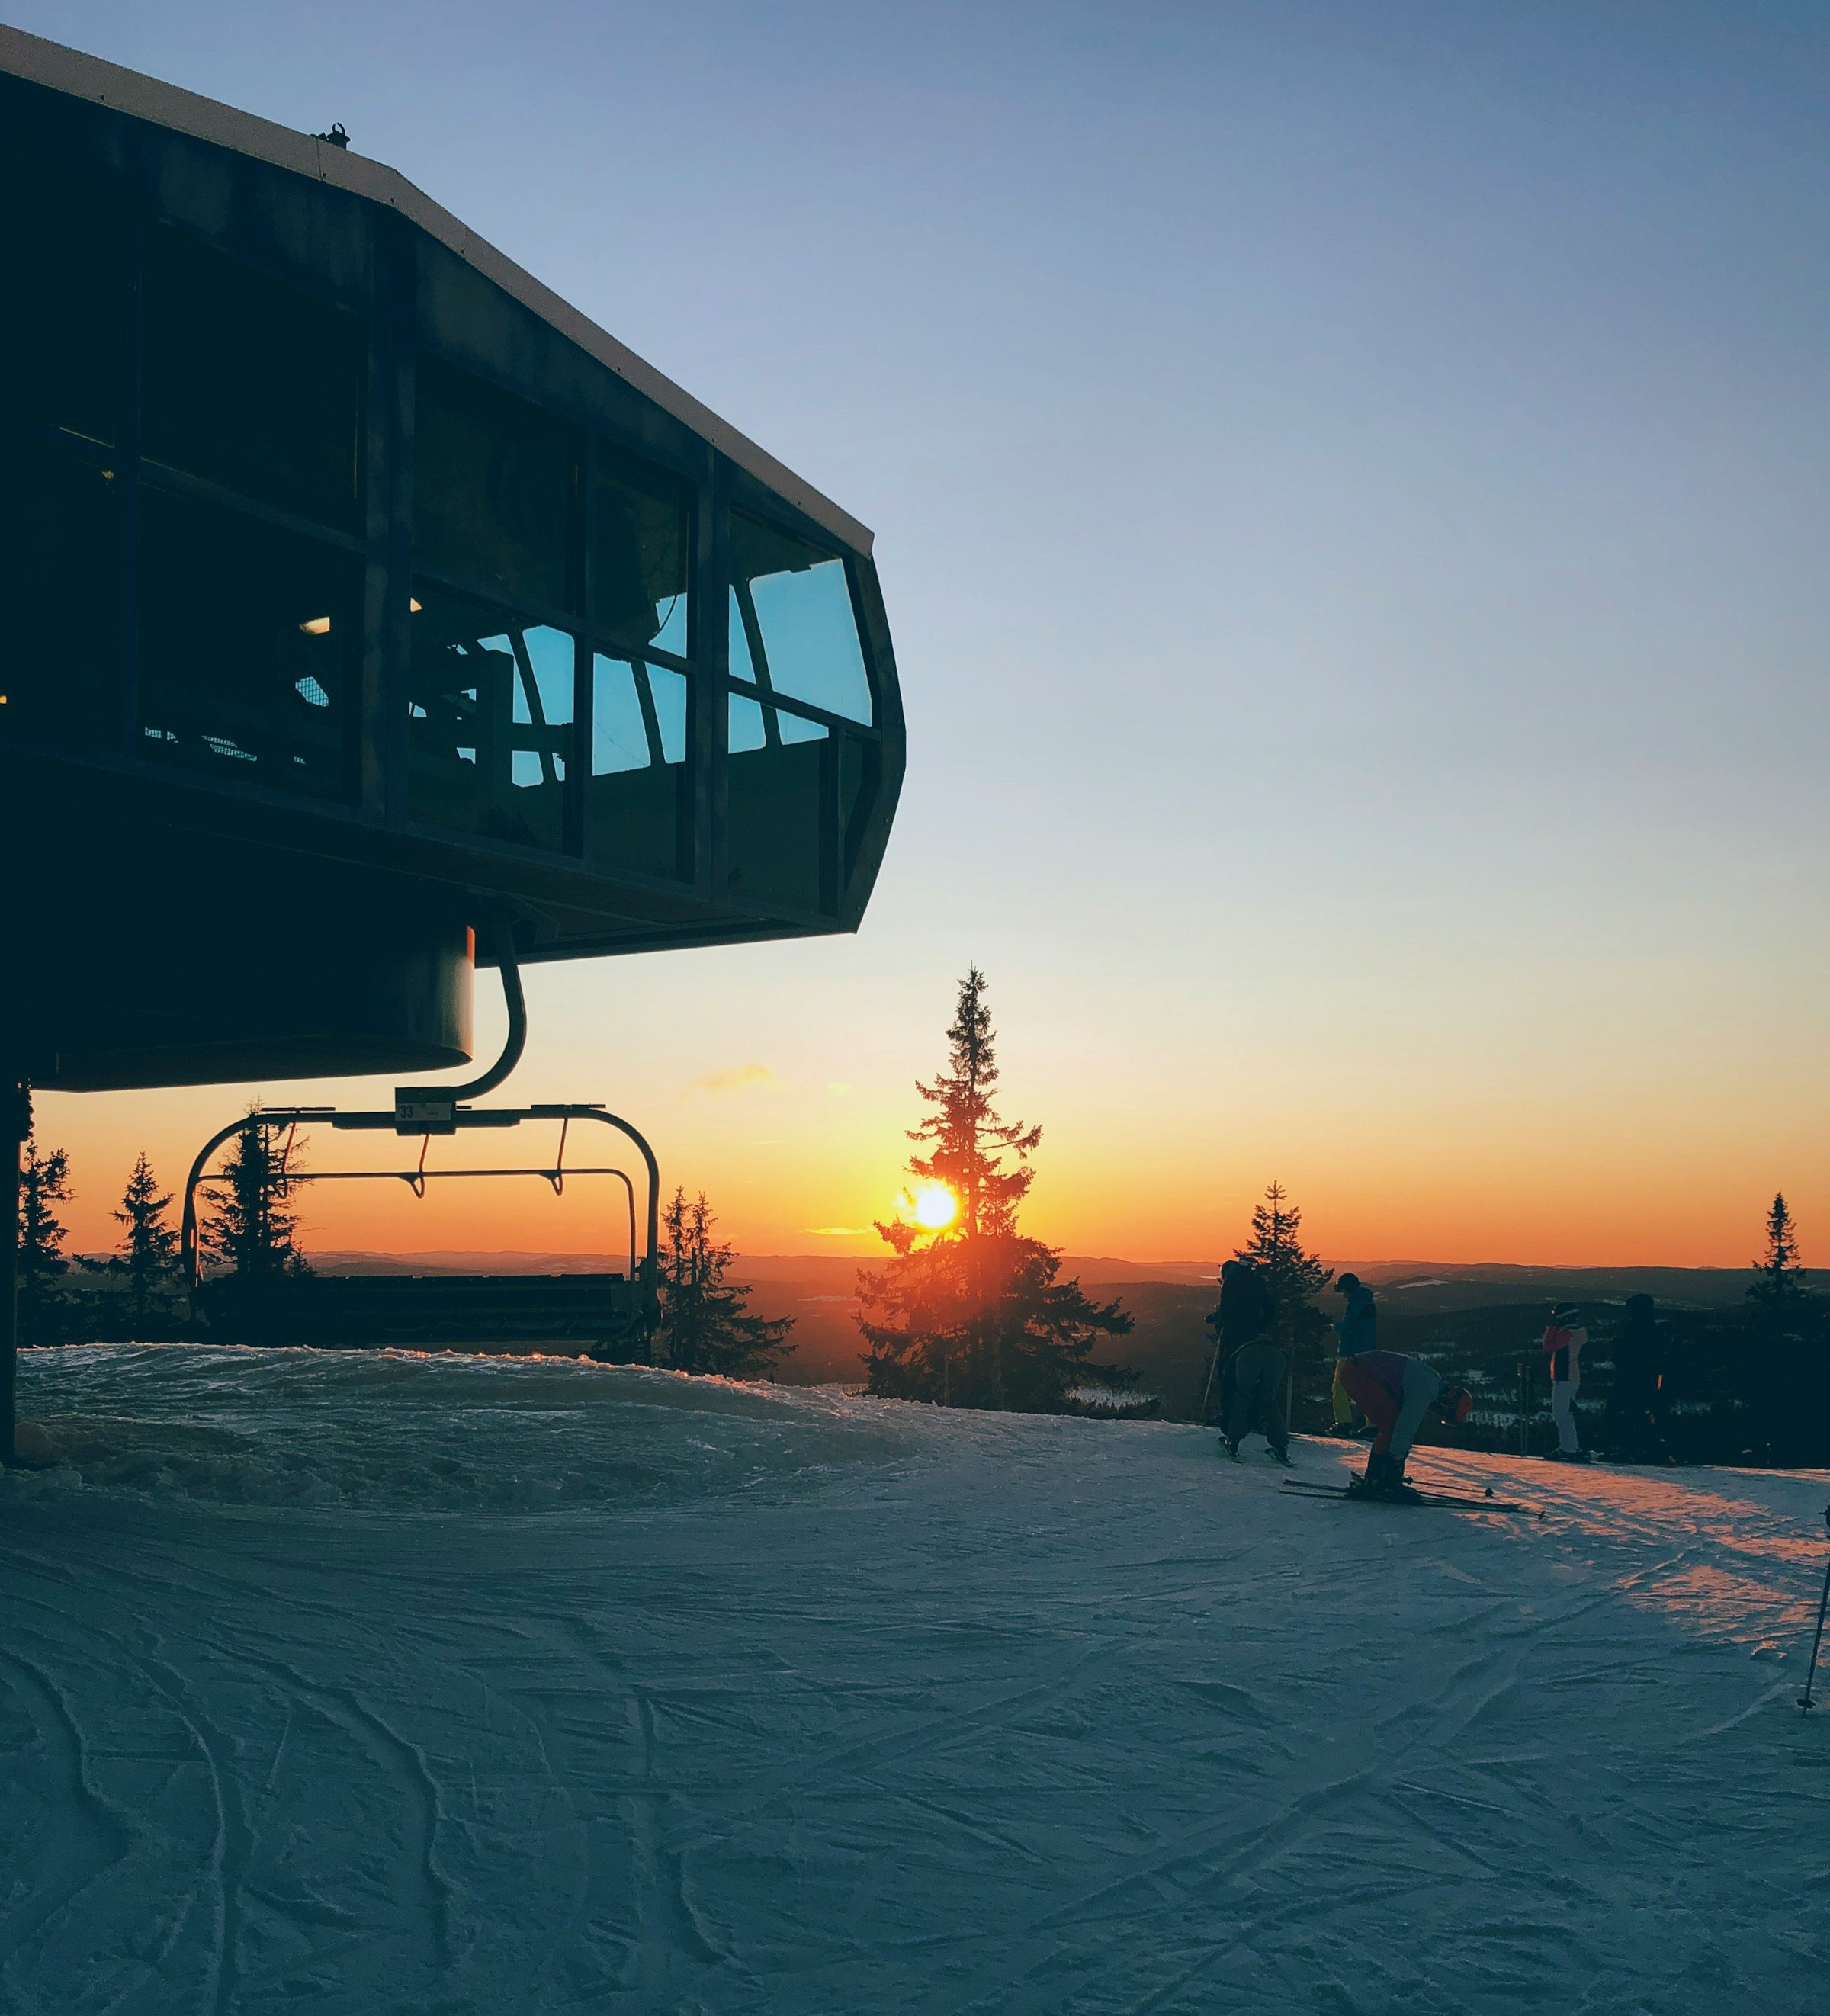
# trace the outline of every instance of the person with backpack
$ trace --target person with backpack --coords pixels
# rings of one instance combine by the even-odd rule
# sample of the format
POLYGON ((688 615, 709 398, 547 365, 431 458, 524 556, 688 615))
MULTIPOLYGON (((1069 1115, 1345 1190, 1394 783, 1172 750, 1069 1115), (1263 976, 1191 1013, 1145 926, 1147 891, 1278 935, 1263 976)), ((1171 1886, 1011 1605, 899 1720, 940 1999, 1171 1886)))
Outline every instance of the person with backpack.
POLYGON ((1588 1461, 1588 1454, 1580 1447, 1575 1414, 1575 1402, 1580 1384, 1580 1355, 1587 1337, 1578 1307, 1565 1304, 1554 1305, 1541 1342, 1550 1361, 1551 1385, 1551 1413, 1558 1431, 1558 1446, 1551 1454, 1553 1460, 1579 1462, 1588 1461))
POLYGON ((1349 1495, 1400 1502, 1418 1496, 1404 1481, 1404 1467, 1418 1431, 1430 1414, 1456 1424, 1466 1420, 1472 1408, 1472 1396, 1466 1388, 1447 1385, 1436 1369, 1421 1359, 1372 1348, 1340 1358, 1338 1366, 1343 1386, 1377 1431, 1365 1471, 1347 1485, 1349 1495))
POLYGON ((1280 1398, 1287 1370, 1284 1352, 1266 1336, 1276 1313, 1271 1296, 1259 1270, 1249 1262, 1236 1259, 1226 1262, 1222 1268, 1220 1302, 1210 1319, 1218 1331, 1218 1350, 1226 1356, 1233 1389, 1223 1410, 1223 1442, 1228 1456, 1239 1460, 1239 1445, 1255 1424, 1262 1424, 1272 1459, 1288 1467, 1288 1435, 1280 1398))

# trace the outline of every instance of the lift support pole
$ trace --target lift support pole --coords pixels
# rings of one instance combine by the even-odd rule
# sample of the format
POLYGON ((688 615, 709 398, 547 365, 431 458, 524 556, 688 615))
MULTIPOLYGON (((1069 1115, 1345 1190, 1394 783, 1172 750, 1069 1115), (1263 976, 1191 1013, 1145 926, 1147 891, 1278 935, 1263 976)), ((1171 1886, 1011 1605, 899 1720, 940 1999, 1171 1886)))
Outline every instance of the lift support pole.
POLYGON ((10 1466, 16 1460, 16 1390, 18 1318, 18 1267, 20 1240, 20 1166, 23 1144, 31 1134, 30 1092, 25 1080, 9 1075, 0 1087, 0 1463, 10 1466))

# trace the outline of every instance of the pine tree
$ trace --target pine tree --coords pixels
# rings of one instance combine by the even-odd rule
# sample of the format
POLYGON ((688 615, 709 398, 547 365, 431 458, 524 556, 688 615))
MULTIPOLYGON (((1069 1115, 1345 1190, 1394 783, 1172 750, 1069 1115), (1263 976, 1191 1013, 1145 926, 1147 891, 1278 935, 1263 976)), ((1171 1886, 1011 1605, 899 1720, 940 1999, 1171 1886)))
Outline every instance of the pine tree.
POLYGON ((1758 1311, 1774 1320, 1792 1313, 1801 1305, 1807 1274, 1800 1264, 1796 1226, 1782 1193, 1776 1194, 1765 1220, 1766 1250, 1763 1258, 1754 1265, 1756 1278, 1746 1291, 1749 1300, 1758 1311))
POLYGON ((17 1257, 18 1330, 22 1342, 40 1343, 52 1341, 59 1298, 56 1284, 70 1265, 63 1250, 67 1231, 56 1215, 56 1207, 70 1200, 67 1152, 56 1148, 41 1157, 34 1138, 27 1139, 21 1162, 17 1257))
POLYGON ((258 1107, 250 1107, 250 1119, 237 1136, 235 1147, 216 1186, 216 1201, 202 1228, 204 1245, 250 1287, 311 1270, 297 1244, 298 1221, 290 1203, 298 1155, 290 1139, 276 1143, 274 1130, 254 1120, 258 1107))
POLYGON ((1800 1263, 1796 1226, 1782 1193, 1778 1193, 1765 1216, 1766 1249, 1747 1291, 1749 1352, 1738 1381, 1750 1406, 1747 1431, 1761 1460, 1785 1465, 1821 1462, 1823 1424, 1830 1409, 1830 1310, 1821 1297, 1807 1291, 1807 1273, 1800 1263))
POLYGON ((726 1280, 735 1250, 710 1236, 715 1219, 702 1192, 690 1204, 680 1186, 662 1213, 663 1240, 657 1271, 661 1304, 661 1348, 665 1363, 689 1372, 743 1378, 769 1373, 794 1347, 786 1341, 794 1318, 764 1319, 747 1312, 748 1287, 726 1280))
POLYGON ((956 1203, 952 1222, 931 1232, 901 1221, 877 1226, 894 1256, 880 1272, 860 1274, 861 1330, 870 1348, 866 1365, 872 1393, 970 1407, 1057 1411, 1088 1371, 1090 1354, 1100 1339, 1128 1333, 1133 1320, 1116 1303, 1094 1304, 1073 1280, 1059 1280, 1060 1253, 1018 1230, 1018 1209, 1035 1179, 1032 1161, 1043 1130, 1001 1119, 994 1103, 999 1073, 984 977, 975 967, 960 985, 946 1070, 916 1090, 932 1110, 908 1137, 920 1149, 907 1166, 919 1185, 944 1185, 956 1203))
POLYGON ((1326 1314, 1315 1306, 1313 1298, 1333 1280, 1333 1270, 1305 1250, 1299 1238, 1302 1216, 1278 1182, 1273 1180, 1252 1215, 1250 1238, 1235 1256, 1256 1266, 1270 1298, 1274 1314, 1269 1337, 1285 1354, 1287 1414, 1301 1373, 1306 1387, 1320 1344, 1331 1328, 1326 1314))
POLYGON ((173 1197, 160 1193, 145 1153, 140 1152, 122 1197, 122 1208, 111 1215, 127 1229, 120 1244, 121 1262, 128 1275, 135 1337, 146 1334, 153 1297, 161 1285, 173 1280, 178 1268, 178 1233, 165 1220, 173 1197))

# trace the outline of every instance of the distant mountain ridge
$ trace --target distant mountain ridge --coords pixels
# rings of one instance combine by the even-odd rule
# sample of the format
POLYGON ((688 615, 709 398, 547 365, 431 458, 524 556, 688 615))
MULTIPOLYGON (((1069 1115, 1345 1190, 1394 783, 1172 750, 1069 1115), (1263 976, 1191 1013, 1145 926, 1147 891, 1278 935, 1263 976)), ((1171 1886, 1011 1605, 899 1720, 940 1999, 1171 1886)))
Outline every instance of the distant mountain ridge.
MULTIPOLYGON (((1383 1296, 1412 1308, 1460 1308, 1493 1301, 1525 1302, 1551 1298, 1617 1301, 1634 1293, 1649 1293, 1658 1299, 1703 1307, 1724 1307, 1740 1301, 1752 1277, 1752 1269, 1654 1266, 1561 1266, 1522 1263, 1346 1261, 1335 1263, 1336 1272, 1353 1271, 1383 1296)), ((308 1257, 322 1272, 355 1273, 571 1273, 620 1266, 621 1255, 441 1249, 400 1254, 340 1251, 315 1251, 308 1257)), ((792 1284, 803 1291, 849 1297, 859 1269, 881 1263, 866 1256, 740 1255, 736 1264, 739 1278, 758 1284, 792 1284)), ((1104 1256, 1066 1255, 1062 1271, 1092 1286, 1121 1287, 1129 1283, 1210 1287, 1217 1280, 1218 1261, 1131 1261, 1104 1256)))

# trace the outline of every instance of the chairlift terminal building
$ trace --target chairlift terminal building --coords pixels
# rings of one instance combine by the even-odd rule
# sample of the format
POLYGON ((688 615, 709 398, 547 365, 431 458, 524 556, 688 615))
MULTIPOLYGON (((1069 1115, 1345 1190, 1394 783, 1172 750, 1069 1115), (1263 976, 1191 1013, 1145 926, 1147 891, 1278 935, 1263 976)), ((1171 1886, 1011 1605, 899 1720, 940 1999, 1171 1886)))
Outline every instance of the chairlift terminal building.
POLYGON ((524 963, 847 931, 859 924, 884 850, 904 765, 902 713, 868 531, 386 168, 351 153, 11 30, 0 29, 0 563, 9 621, 0 633, 0 841, 7 850, 4 926, 27 982, 9 988, 0 1035, 20 1077, 70 1089, 430 1067, 466 1060, 474 934, 506 931, 524 963))

